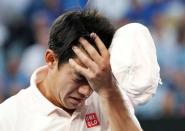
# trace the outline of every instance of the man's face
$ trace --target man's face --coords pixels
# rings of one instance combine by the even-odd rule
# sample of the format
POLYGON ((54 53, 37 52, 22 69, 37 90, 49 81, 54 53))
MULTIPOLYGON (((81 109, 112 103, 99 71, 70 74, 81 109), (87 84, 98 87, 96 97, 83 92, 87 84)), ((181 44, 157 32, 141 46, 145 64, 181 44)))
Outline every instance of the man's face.
MULTIPOLYGON (((61 65, 59 69, 58 68, 57 66, 53 69, 52 74, 52 89, 51 87, 52 94, 53 94, 58 105, 60 105, 65 108, 68 109, 75 109, 79 106, 83 105, 86 99, 91 95, 93 91, 84 77, 77 73, 68 63, 65 64, 61 65)), ((80 64, 81 64, 79 60, 78 59, 74 59, 80 64)))

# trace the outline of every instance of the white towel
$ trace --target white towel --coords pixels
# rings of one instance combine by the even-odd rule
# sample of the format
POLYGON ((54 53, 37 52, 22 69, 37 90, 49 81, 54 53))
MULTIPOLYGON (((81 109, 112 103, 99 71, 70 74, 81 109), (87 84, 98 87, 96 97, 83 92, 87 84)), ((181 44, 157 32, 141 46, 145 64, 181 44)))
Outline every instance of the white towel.
POLYGON ((125 25, 117 30, 114 36, 109 50, 111 55, 111 56, 110 60, 113 73, 117 79, 118 83, 122 89, 126 92, 128 96, 134 105, 135 106, 139 104, 145 103, 148 100, 154 95, 158 86, 161 82, 160 75, 160 69, 157 61, 156 50, 154 42, 152 38, 148 29, 144 26, 140 24, 136 23, 133 23, 125 25))

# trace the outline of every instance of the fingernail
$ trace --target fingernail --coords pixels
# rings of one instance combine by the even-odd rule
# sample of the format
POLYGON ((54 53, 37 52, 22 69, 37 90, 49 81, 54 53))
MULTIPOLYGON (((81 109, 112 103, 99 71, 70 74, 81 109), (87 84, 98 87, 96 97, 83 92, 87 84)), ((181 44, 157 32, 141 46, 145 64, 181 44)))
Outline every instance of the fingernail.
POLYGON ((83 38, 84 37, 79 37, 79 41, 81 41, 83 38))
POLYGON ((83 42, 84 40, 83 36, 82 38, 81 36, 79 39, 79 42, 83 42))
POLYGON ((73 64, 74 63, 72 58, 71 59, 70 57, 69 62, 72 66, 73 64))
POLYGON ((71 57, 69 60, 69 63, 73 62, 72 61, 71 57))
POLYGON ((75 46, 73 46, 72 49, 75 50, 78 48, 75 46))
POLYGON ((97 36, 96 33, 95 34, 94 32, 90 34, 90 37, 94 40, 95 40, 97 36))

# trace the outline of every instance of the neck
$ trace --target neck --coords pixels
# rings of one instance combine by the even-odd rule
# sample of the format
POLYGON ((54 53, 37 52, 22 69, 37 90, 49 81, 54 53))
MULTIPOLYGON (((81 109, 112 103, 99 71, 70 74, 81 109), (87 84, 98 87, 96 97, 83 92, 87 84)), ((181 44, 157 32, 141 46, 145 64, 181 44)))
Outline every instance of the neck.
POLYGON ((37 83, 37 86, 39 90, 42 94, 44 97, 45 97, 51 102, 55 105, 59 107, 60 107, 59 101, 58 103, 54 96, 51 90, 51 87, 48 80, 47 81, 47 76, 44 80, 39 83, 37 83))

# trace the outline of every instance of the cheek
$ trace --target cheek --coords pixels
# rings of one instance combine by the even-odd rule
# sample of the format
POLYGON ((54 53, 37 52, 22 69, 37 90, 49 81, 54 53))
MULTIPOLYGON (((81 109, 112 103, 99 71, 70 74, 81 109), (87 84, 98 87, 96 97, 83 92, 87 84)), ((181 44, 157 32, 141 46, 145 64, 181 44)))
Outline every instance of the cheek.
POLYGON ((70 82, 65 82, 67 83, 63 83, 59 84, 61 85, 59 88, 58 93, 59 93, 61 98, 64 99, 65 99, 70 96, 77 91, 77 86, 73 84, 70 82))
POLYGON ((69 97, 74 96, 76 96, 76 91, 77 91, 75 87, 71 85, 67 86, 63 87, 65 88, 60 88, 59 92, 58 92, 60 96, 59 97, 61 98, 59 98, 61 102, 61 103, 64 107, 69 108, 73 107, 73 105, 71 105, 71 98, 69 97))

